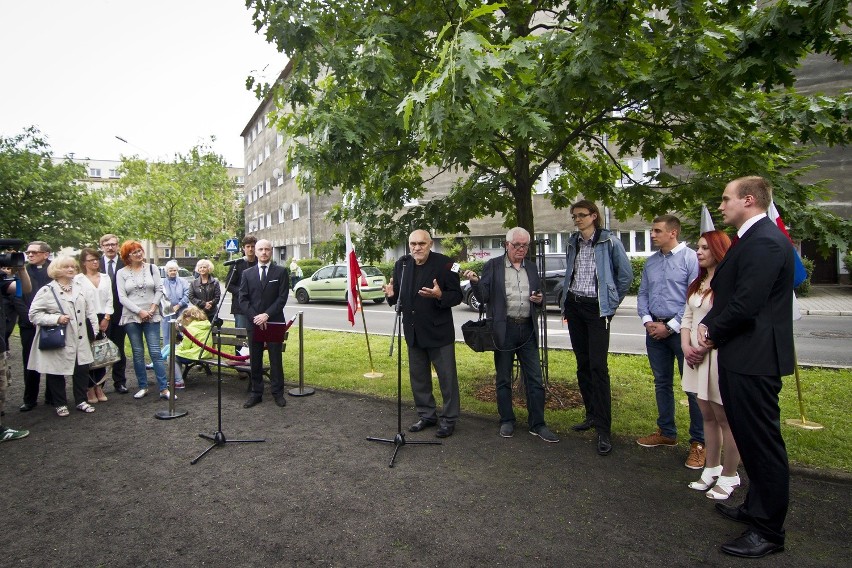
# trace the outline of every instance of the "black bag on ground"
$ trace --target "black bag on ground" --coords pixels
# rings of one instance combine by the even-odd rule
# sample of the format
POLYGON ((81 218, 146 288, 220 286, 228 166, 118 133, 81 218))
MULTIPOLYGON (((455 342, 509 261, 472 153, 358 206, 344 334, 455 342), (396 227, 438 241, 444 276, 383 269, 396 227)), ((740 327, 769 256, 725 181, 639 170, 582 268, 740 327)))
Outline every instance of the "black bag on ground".
POLYGON ((465 342, 470 348, 476 352, 494 351, 496 348, 493 333, 492 320, 483 317, 482 306, 480 309, 479 320, 471 320, 465 323, 461 327, 465 342))

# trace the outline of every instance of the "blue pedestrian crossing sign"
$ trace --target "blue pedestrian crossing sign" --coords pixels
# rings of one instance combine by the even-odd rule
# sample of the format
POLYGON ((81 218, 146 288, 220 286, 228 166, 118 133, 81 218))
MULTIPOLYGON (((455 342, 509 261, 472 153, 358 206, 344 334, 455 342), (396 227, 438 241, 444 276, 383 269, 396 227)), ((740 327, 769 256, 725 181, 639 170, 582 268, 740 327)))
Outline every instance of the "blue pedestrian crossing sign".
POLYGON ((231 238, 226 240, 225 246, 225 250, 230 253, 234 253, 239 251, 239 243, 237 238, 231 238))

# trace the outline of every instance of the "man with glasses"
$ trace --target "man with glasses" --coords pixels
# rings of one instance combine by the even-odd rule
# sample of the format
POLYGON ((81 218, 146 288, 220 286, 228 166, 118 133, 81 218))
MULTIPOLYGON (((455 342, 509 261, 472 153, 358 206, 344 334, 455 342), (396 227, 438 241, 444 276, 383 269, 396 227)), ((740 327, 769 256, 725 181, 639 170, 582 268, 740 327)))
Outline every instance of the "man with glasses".
POLYGON ((563 317, 567 322, 571 342, 577 361, 577 379, 585 407, 585 420, 571 427, 576 431, 584 431, 594 427, 598 437, 597 454, 604 456, 611 452, 611 393, 607 359, 610 333, 609 324, 616 310, 627 293, 633 278, 632 268, 621 241, 608 230, 603 228, 599 211, 595 203, 588 200, 581 200, 571 206, 571 217, 577 229, 569 238, 567 248, 567 266, 563 287, 565 291, 563 317))
POLYGON ((455 331, 451 309, 462 302, 462 296, 457 264, 447 256, 431 251, 432 239, 426 230, 414 230, 409 237, 410 254, 403 257, 396 262, 392 279, 384 288, 389 304, 394 305, 398 302, 403 318, 403 329, 408 348, 410 382, 419 420, 409 427, 409 431, 416 432, 437 425, 436 437, 445 438, 453 434, 460 410, 458 382, 455 355, 455 331), (433 394, 431 366, 435 367, 443 400, 443 410, 439 419, 433 394))
POLYGON ((106 335, 119 347, 120 359, 112 365, 112 378, 115 392, 126 395, 129 391, 126 385, 126 367, 125 342, 126 334, 124 326, 119 325, 123 311, 118 294, 116 275, 119 269, 125 266, 119 254, 119 238, 113 234, 105 234, 100 238, 99 243, 103 254, 100 260, 99 271, 107 275, 111 281, 114 313, 105 317, 111 321, 106 335))
POLYGON ((538 347, 538 321, 537 312, 543 300, 539 275, 534 262, 526 258, 531 240, 529 232, 521 227, 516 227, 509 230, 506 236, 506 255, 485 262, 481 279, 475 272, 468 270, 465 275, 471 282, 473 292, 479 302, 486 304, 488 317, 493 320, 493 330, 496 335, 494 357, 496 373, 496 394, 500 424, 499 435, 505 438, 513 437, 515 420, 512 404, 512 379, 514 360, 517 355, 524 380, 527 402, 529 432, 547 442, 556 443, 560 439, 546 426, 544 418, 545 396, 538 347))
MULTIPOLYGON (((22 412, 27 412, 35 408, 40 388, 40 372, 28 369, 29 356, 35 339, 36 326, 29 321, 28 312, 34 298, 39 289, 52 281, 47 272, 51 248, 45 241, 34 241, 29 243, 25 251, 27 263, 27 271, 31 284, 31 292, 22 296, 27 313, 19 314, 19 329, 21 340, 24 375, 24 388, 23 403, 18 409, 22 412)), ((48 390, 45 395, 45 404, 52 404, 48 390)))

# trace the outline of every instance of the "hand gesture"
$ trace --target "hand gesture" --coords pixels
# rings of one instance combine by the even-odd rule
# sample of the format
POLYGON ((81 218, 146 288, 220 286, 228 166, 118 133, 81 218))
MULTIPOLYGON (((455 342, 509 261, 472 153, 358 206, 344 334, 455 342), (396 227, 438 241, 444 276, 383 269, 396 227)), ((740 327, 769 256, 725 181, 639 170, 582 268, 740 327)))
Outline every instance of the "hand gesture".
POLYGON ((393 278, 390 278, 389 283, 383 286, 382 288, 384 293, 386 297, 390 298, 394 296, 393 278))
POLYGON ((431 288, 427 287, 423 287, 418 291, 418 295, 422 297, 432 298, 437 299, 441 299, 442 295, 442 290, 438 284, 436 279, 433 279, 433 285, 431 288))

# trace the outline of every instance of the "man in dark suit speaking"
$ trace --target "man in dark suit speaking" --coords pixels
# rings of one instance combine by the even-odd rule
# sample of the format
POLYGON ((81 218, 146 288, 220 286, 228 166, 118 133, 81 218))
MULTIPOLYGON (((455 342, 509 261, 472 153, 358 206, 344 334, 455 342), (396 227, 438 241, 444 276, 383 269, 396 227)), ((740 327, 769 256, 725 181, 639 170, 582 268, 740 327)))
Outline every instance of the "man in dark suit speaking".
POLYGON ((416 229, 409 237, 410 254, 397 261, 391 281, 384 288, 390 306, 398 303, 403 316, 403 328, 408 349, 410 380, 415 404, 420 420, 409 427, 409 431, 417 432, 437 424, 438 418, 432 388, 431 365, 435 367, 443 400, 443 410, 436 436, 442 438, 452 435, 460 412, 458 381, 455 356, 455 331, 451 308, 461 303, 462 297, 457 265, 449 257, 431 251, 432 240, 428 232, 416 229))
POLYGON ((744 503, 737 507, 716 504, 717 511, 729 519, 748 524, 749 528, 738 538, 721 546, 721 551, 735 556, 755 558, 783 550, 785 536, 784 525, 789 499, 789 472, 787 452, 780 428, 779 393, 782 387, 781 377, 794 372, 792 312, 794 267, 794 251, 789 240, 766 215, 771 199, 771 188, 764 178, 754 176, 736 179, 725 187, 720 208, 724 222, 737 228, 737 239, 716 269, 711 285, 714 295, 713 307, 698 327, 699 341, 704 346, 718 349, 719 385, 723 404, 749 480, 749 487, 744 503))
MULTIPOLYGON (((249 268, 242 273, 239 294, 240 308, 248 321, 251 374, 251 392, 243 407, 249 408, 261 402, 263 393, 263 366, 264 342, 255 340, 256 331, 266 329, 269 323, 285 323, 284 309, 290 290, 288 273, 286 269, 271 262, 272 252, 271 242, 267 240, 259 240, 256 244, 255 250, 258 262, 256 267, 249 268)), ((283 342, 266 342, 269 353, 271 380, 270 385, 271 394, 279 407, 285 406, 282 354, 283 350, 283 342)))

